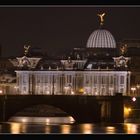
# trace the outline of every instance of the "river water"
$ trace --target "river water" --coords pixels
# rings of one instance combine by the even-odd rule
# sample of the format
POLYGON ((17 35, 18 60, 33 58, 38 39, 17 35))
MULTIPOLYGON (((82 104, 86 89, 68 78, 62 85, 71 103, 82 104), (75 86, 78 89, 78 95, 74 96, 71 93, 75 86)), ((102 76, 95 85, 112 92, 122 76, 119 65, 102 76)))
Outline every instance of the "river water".
POLYGON ((7 122, 0 123, 0 133, 3 134, 118 134, 116 133, 123 134, 140 134, 140 123, 119 123, 115 124, 109 123, 93 123, 95 124, 90 123, 76 124, 72 118, 71 117, 65 118, 60 118, 62 117, 56 118, 28 118, 22 117, 20 118, 14 118, 7 122))

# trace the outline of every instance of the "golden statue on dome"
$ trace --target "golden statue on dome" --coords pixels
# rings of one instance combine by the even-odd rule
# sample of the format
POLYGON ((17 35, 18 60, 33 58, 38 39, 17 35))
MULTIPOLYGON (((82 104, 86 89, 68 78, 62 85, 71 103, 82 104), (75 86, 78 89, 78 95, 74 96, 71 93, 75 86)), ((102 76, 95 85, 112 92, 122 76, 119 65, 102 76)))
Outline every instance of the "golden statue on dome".
POLYGON ((100 25, 103 25, 104 19, 104 15, 105 17, 106 13, 101 13, 103 14, 97 14, 100 18, 100 25))
POLYGON ((121 55, 124 55, 126 53, 127 49, 127 44, 125 44, 121 47, 120 48, 121 55))
POLYGON ((28 45, 29 46, 24 45, 24 55, 26 56, 29 51, 29 48, 32 46, 28 45))

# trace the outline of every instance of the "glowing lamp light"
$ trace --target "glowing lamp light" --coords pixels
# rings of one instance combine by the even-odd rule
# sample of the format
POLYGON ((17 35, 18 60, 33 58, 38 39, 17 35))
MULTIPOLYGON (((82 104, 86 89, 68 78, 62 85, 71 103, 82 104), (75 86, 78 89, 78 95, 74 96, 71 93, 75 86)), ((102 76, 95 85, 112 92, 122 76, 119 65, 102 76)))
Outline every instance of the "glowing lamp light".
POLYGON ((73 96, 75 94, 73 90, 71 93, 73 96))
POLYGON ((2 92, 4 91, 0 90, 0 94, 4 93, 2 92))
POLYGON ((47 94, 50 94, 49 90, 48 92, 47 90, 47 94))
POLYGON ((129 117, 130 114, 132 110, 130 107, 124 107, 124 116, 125 118, 129 117))
POLYGON ((135 89, 137 88, 133 87, 130 89, 134 92, 137 90, 135 89))
POLYGON ((83 93, 84 91, 83 87, 82 89, 81 87, 79 90, 80 93, 83 93))
POLYGON ((136 97, 133 97, 132 100, 134 103, 136 101, 136 97))

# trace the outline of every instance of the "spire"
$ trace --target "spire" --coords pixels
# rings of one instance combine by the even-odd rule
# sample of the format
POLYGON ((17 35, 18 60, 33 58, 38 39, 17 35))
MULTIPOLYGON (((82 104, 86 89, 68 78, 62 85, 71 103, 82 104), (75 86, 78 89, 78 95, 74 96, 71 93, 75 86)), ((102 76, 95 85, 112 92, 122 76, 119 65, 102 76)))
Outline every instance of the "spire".
POLYGON ((103 13, 101 14, 97 14, 98 17, 99 15, 100 21, 100 27, 102 27, 104 23, 104 17, 106 14, 107 13, 103 13))

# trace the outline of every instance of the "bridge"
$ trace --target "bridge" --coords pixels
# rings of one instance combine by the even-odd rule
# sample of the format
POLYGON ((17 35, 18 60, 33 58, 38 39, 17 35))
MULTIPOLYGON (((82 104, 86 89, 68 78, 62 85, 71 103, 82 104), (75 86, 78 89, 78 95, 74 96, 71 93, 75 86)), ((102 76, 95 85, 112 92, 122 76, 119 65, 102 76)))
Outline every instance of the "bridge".
POLYGON ((123 112, 124 104, 124 97, 119 93, 114 96, 94 96, 66 95, 1 95, 0 98, 0 121, 8 121, 9 118, 13 116, 18 112, 21 111, 26 108, 36 105, 44 104, 59 108, 74 118, 77 123, 98 122, 116 122, 116 123, 120 122, 120 123, 124 121, 124 116, 123 112))

